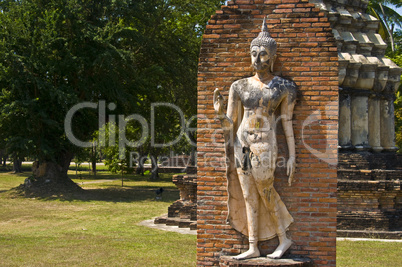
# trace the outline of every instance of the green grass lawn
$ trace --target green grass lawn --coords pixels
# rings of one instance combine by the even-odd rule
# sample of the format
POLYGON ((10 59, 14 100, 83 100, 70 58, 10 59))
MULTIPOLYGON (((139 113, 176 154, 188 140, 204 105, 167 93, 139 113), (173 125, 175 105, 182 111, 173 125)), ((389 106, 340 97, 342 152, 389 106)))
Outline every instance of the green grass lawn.
MULTIPOLYGON (((95 177, 86 173, 76 176, 73 169, 69 174, 72 179, 86 190, 80 194, 48 197, 44 198, 25 198, 17 195, 10 189, 21 184, 31 173, 15 174, 0 171, 0 266, 148 266, 196 266, 196 237, 192 235, 185 235, 153 229, 138 225, 142 221, 167 213, 168 206, 179 198, 179 192, 171 181, 171 175, 161 174, 161 180, 152 182, 145 177, 136 175, 123 175, 123 188, 120 175, 111 174, 105 171, 101 172, 95 177), (156 201, 154 190, 160 187, 165 188, 162 201, 156 201)), ((339 241, 337 245, 337 266, 400 266, 400 255, 402 255, 402 243, 362 242, 339 241)))
MULTIPOLYGON (((5 191, 22 183, 29 173, 18 175, 6 173, 0 173, 0 219, 0 244, 1 266, 194 266, 196 258, 196 237, 192 235, 185 235, 153 229, 137 225, 142 221, 166 213, 169 205, 179 198, 179 193, 168 175, 163 175, 161 180, 157 182, 147 182, 145 178, 132 176, 125 178, 124 187, 121 187, 121 181, 102 184, 92 184, 84 185, 86 192, 80 195, 39 199, 17 197, 13 192, 5 191), (156 201, 154 190, 162 185, 165 189, 162 201, 156 201)), ((89 179, 78 179, 78 181, 89 181, 89 179)))
POLYGON ((363 267, 367 266, 390 267, 394 267, 401 266, 402 243, 386 242, 364 241, 337 241, 337 267, 363 267))

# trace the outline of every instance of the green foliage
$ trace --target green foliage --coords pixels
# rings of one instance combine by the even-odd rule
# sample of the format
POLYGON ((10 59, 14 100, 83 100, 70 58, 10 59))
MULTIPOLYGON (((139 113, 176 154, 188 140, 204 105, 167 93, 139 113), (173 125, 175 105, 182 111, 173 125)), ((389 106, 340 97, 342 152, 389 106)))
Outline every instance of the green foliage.
MULTIPOLYGON (((104 158, 104 162, 110 172, 115 173, 132 173, 134 165, 130 163, 130 152, 133 152, 128 148, 121 148, 118 143, 122 142, 121 137, 118 126, 115 122, 109 122, 99 130, 94 132, 94 141, 98 146, 104 158)), ((133 140, 134 139, 138 140, 137 136, 140 136, 139 132, 141 131, 141 127, 134 127, 129 123, 125 130, 125 136, 129 139, 133 140)))
POLYGON ((107 169, 113 173, 119 173, 123 174, 126 169, 127 171, 129 163, 128 158, 122 159, 119 158, 119 153, 117 145, 112 147, 107 147, 103 149, 105 157, 104 163, 109 168, 107 169))
POLYGON ((370 0, 368 5, 367 12, 377 18, 380 22, 380 26, 378 31, 381 36, 384 40, 390 44, 391 51, 395 51, 395 47, 394 34, 396 27, 402 28, 402 16, 398 13, 392 8, 386 5, 393 5, 397 7, 402 7, 402 2, 399 0, 370 0))
MULTIPOLYGON (((1 140, 6 140, 9 150, 33 156, 38 159, 56 161, 60 153, 77 149, 66 139, 63 122, 67 112, 74 104, 84 101, 94 101, 105 98, 120 102, 129 95, 130 76, 133 68, 130 53, 114 46, 116 32, 124 30, 123 26, 115 23, 115 18, 111 20, 102 19, 108 12, 111 17, 118 16, 94 3, 77 1, 3 1, 0 8, 4 11, 0 14, 0 123, 1 140)), ((86 140, 96 127, 96 111, 86 110, 75 116, 74 126, 74 134, 81 139, 86 140)))
MULTIPOLYGON (((211 0, 207 1, 190 1, 155 1, 138 3, 138 7, 143 11, 140 17, 132 15, 125 18, 120 22, 136 33, 135 38, 127 38, 128 29, 120 42, 122 46, 129 46, 131 51, 135 51, 135 90, 133 91, 134 99, 130 104, 130 112, 141 115, 148 123, 149 129, 154 135, 152 140, 149 132, 140 148, 127 148, 125 152, 125 159, 121 159, 119 149, 110 145, 101 147, 106 159, 105 163, 114 171, 121 172, 124 165, 129 171, 129 152, 136 152, 143 156, 148 156, 156 158, 162 154, 169 154, 170 149, 178 153, 189 153, 192 147, 183 135, 174 146, 162 148, 153 146, 153 144, 166 144, 176 140, 182 133, 184 127, 183 122, 191 121, 191 127, 196 128, 196 120, 190 120, 197 112, 197 72, 199 51, 201 42, 201 37, 207 21, 212 13, 221 5, 222 1, 211 0), (180 109, 181 114, 171 107, 164 105, 151 108, 154 103, 169 103, 180 109)), ((129 123, 125 129, 127 140, 132 142, 140 140, 142 132, 141 124, 129 123)), ((116 135, 116 146, 121 140, 121 135, 116 135)), ((115 127, 119 127, 117 118, 117 123, 115 127)))
MULTIPOLYGON (((153 0, 147 1, 113 0, 91 1, 69 0, 25 0, 17 1, 0 1, 0 142, 12 152, 44 161, 60 162, 64 154, 79 151, 66 137, 63 123, 67 112, 77 103, 104 101, 118 105, 113 114, 140 114, 148 120, 151 113, 151 103, 168 102, 180 107, 187 119, 196 114, 196 92, 198 56, 202 34, 209 16, 224 2, 217 0, 202 1, 198 0, 153 0)), ((91 140, 93 133, 98 127, 97 109, 86 109, 76 112, 73 122, 73 133, 79 139, 84 141, 91 140)), ((178 136, 177 117, 165 112, 159 115, 156 122, 158 126, 156 137, 160 143, 178 136)))

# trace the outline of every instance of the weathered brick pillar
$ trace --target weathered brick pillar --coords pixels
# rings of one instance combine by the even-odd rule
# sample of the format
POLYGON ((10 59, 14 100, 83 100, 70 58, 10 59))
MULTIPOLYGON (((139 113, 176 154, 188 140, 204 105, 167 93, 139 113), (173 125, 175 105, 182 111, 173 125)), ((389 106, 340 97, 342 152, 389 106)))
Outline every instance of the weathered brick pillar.
MULTIPOLYGON (((241 78, 253 75, 251 65, 249 50, 251 40, 258 35, 263 18, 268 17, 267 22, 270 34, 278 42, 278 56, 274 74, 294 81, 298 86, 298 95, 293 120, 296 143, 297 168, 294 183, 288 187, 286 174, 287 147, 280 122, 277 135, 279 150, 276 172, 275 187, 295 221, 287 233, 295 243, 290 250, 290 254, 301 255, 312 258, 317 266, 335 266, 336 241, 337 185, 338 107, 338 61, 337 48, 328 21, 321 12, 306 0, 239 0, 228 2, 228 6, 223 6, 210 20, 203 38, 200 56, 198 84, 198 192, 198 219, 197 266, 217 266, 221 255, 237 254, 247 248, 248 240, 226 223, 227 210, 226 171, 223 137, 220 123, 214 112, 212 102, 214 89, 219 88, 226 99, 231 83, 241 78)), ((260 244, 261 250, 265 253, 272 252, 277 244, 277 238, 260 244)))

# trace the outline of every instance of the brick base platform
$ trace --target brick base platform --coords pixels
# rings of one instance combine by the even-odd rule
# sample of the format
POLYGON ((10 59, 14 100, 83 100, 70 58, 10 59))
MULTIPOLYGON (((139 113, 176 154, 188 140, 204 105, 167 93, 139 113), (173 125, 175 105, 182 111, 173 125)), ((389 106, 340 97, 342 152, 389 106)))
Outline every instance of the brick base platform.
POLYGON ((287 259, 271 259, 263 257, 250 259, 246 260, 236 260, 229 256, 222 256, 220 259, 220 266, 223 267, 231 266, 232 267, 240 267, 269 266, 292 267, 312 267, 313 263, 311 259, 307 258, 296 257, 290 257, 287 259))
POLYGON ((197 225, 196 222, 189 219, 182 218, 176 217, 168 217, 167 213, 166 215, 165 215, 155 218, 154 223, 157 224, 164 224, 170 226, 177 226, 180 228, 188 228, 191 230, 195 230, 197 229, 197 225))
POLYGON ((381 239, 394 239, 401 240, 402 238, 402 231, 386 231, 366 230, 338 230, 337 232, 337 236, 339 237, 352 238, 362 238, 381 239))
POLYGON ((402 231, 402 188, 401 184, 402 176, 402 158, 394 153, 348 152, 339 153, 338 178, 338 212, 337 216, 338 226, 338 236, 357 237, 369 237, 376 234, 382 238, 390 238, 398 236, 398 232, 402 231))
POLYGON ((375 170, 373 169, 390 170, 397 169, 402 170, 402 155, 398 155, 392 152, 386 153, 374 153, 366 151, 357 153, 353 152, 346 152, 340 152, 338 156, 339 156, 338 168, 341 169, 366 170, 375 170))

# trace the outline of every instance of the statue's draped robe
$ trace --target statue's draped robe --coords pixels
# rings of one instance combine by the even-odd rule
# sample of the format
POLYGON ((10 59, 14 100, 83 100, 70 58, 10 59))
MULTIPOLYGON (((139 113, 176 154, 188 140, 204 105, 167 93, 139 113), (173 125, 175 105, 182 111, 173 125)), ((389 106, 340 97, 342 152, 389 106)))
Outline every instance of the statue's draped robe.
MULTIPOLYGON (((225 148, 228 159, 227 164, 228 200, 228 220, 232 227, 248 237, 248 231, 246 210, 245 203, 236 168, 235 146, 240 144, 239 143, 236 136, 234 143, 227 140, 225 148)), ((284 98, 288 96, 288 102, 289 104, 295 101, 296 97, 296 85, 290 81, 276 76, 268 85, 268 90, 270 90, 267 104, 272 113, 277 109, 284 98)), ((277 235, 277 234, 273 225, 272 217, 261 200, 260 199, 259 212, 259 228, 258 239, 261 241, 271 239, 277 235)), ((276 190, 273 187, 271 192, 275 203, 275 210, 279 212, 278 222, 282 225, 281 229, 288 229, 293 220, 292 216, 291 216, 276 190)), ((248 82, 246 78, 233 83, 232 87, 240 87, 236 90, 241 90, 241 86, 247 86, 248 82)))

